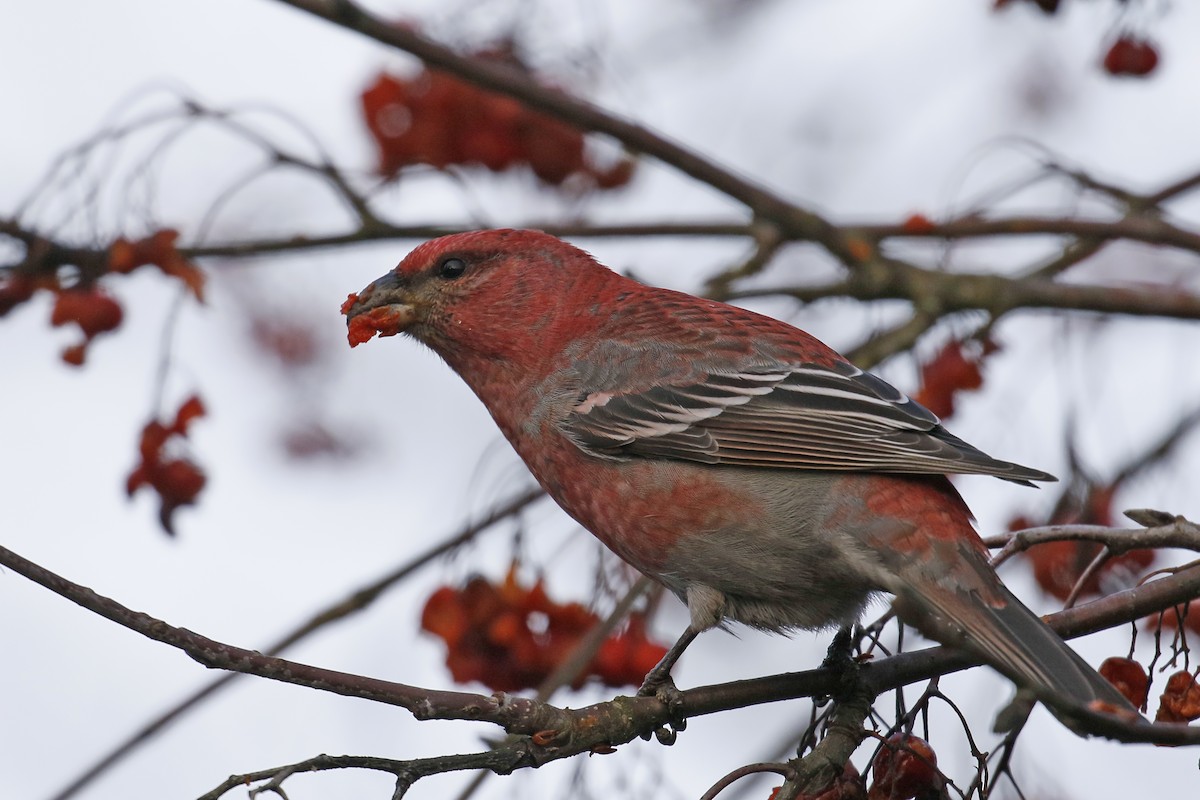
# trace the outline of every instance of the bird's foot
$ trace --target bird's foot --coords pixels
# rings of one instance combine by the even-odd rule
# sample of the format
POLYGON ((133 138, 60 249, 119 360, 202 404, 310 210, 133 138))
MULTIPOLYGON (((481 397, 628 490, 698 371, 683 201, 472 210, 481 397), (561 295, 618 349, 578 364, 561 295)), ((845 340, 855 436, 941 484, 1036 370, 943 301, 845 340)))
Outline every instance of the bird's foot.
POLYGON ((657 670, 653 670, 647 675, 637 693, 639 697, 654 697, 667 706, 673 717, 677 716, 683 702, 682 693, 676 686, 669 673, 657 674, 657 670))
POLYGON ((664 690, 670 693, 678 694, 678 690, 675 685, 670 673, 671 664, 664 667, 664 662, 660 662, 647 673, 637 692, 638 697, 654 696, 663 699, 659 694, 660 690, 664 690))
MULTIPOLYGON (((670 717, 668 724, 655 730, 654 734, 660 743, 668 746, 674 744, 679 733, 686 729, 687 721, 682 712, 683 696, 668 672, 660 672, 656 669, 648 673, 637 693, 638 697, 654 697, 664 704, 670 717)), ((648 734, 642 738, 649 738, 648 734)))

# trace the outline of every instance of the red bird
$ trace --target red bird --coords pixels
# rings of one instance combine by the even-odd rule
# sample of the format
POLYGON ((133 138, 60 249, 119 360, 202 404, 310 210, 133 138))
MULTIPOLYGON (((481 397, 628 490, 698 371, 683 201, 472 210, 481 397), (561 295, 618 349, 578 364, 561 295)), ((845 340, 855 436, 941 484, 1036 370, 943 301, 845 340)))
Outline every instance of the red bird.
POLYGON ((967 649, 1039 697, 1133 710, 1120 694, 1002 585, 947 473, 987 474, 1020 483, 1055 480, 1043 472, 992 458, 949 433, 933 414, 798 328, 740 308, 639 283, 610 271, 586 253, 550 235, 535 231, 493 230, 447 236, 425 243, 345 305, 352 343, 403 331, 436 351, 472 388, 542 486, 569 514, 627 562, 665 585, 688 605, 690 627, 646 681, 643 691, 668 683, 671 664, 698 633, 728 620, 775 632, 850 625, 880 591, 895 595, 902 616, 936 641, 967 649))

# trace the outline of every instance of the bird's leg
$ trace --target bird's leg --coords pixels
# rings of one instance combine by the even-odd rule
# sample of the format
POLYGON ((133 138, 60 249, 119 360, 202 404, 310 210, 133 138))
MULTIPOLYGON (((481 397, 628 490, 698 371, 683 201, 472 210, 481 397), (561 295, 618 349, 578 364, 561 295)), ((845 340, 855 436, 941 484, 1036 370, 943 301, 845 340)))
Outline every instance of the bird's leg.
POLYGON ((654 732, 660 743, 668 746, 674 743, 678 733, 686 728, 686 719, 679 712, 682 701, 681 694, 675 685, 670 673, 676 662, 690 644, 694 641, 701 631, 690 624, 678 639, 668 650, 660 660, 647 674, 638 692, 638 696, 653 696, 665 704, 672 718, 669 724, 654 732))
POLYGON ((666 705, 671 717, 670 728, 661 728, 655 733, 661 743, 669 745, 674 743, 676 734, 686 728, 686 719, 682 713, 682 696, 671 678, 671 671, 678 659, 701 632, 717 625, 725 615, 727 598, 721 591, 700 583, 687 586, 685 596, 691 620, 688 626, 659 662, 647 674, 638 692, 638 696, 653 696, 666 705))
POLYGON ((669 705, 677 705, 679 701, 679 693, 670 674, 675 664, 686 649, 697 637, 701 631, 689 625, 678 639, 668 650, 662 658, 647 674, 638 692, 638 696, 655 696, 669 705))
POLYGON ((852 649, 852 630, 849 626, 838 629, 829 646, 821 667, 833 670, 842 671, 846 669, 848 665, 854 663, 851 655, 852 649))
POLYGON ((858 675, 858 664, 852 656, 853 637, 851 628, 847 626, 839 629, 828 648, 827 653, 822 663, 822 667, 831 670, 839 677, 839 687, 834 694, 834 698, 849 696, 857 681, 858 675))
POLYGON ((670 674, 675 664, 689 645, 696 639, 700 631, 689 625, 675 643, 671 646, 660 660, 647 674, 638 692, 638 696, 645 696, 658 695, 660 690, 668 686, 670 691, 677 692, 670 674))

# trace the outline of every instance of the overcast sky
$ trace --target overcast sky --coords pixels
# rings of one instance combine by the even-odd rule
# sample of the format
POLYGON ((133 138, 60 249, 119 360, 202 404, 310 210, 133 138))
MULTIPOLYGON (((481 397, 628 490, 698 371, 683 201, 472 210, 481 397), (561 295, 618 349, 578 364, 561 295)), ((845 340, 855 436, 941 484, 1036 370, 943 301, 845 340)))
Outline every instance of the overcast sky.
MULTIPOLYGON (((83 371, 64 368, 57 355, 75 334, 49 328, 46 297, 0 320, 0 543, 123 604, 230 643, 260 648, 294 624, 532 483, 477 401, 432 354, 397 338, 346 349, 339 302, 394 265, 416 242, 393 242, 266 261, 214 264, 207 305, 186 304, 176 330, 165 405, 200 391, 212 413, 194 426, 192 452, 211 474, 199 508, 180 511, 175 541, 162 536, 150 496, 126 501, 122 482, 135 460, 138 431, 153 410, 164 328, 177 287, 149 271, 108 284, 128 312, 122 330, 97 342, 83 371), (320 368, 289 376, 248 345, 249 309, 267 308, 310 326, 324 350, 320 368), (295 464, 277 446, 282 429, 316 418, 362 447, 360 458, 295 464)), ((517 26, 540 64, 594 97, 834 218, 898 222, 910 213, 950 214, 1034 174, 1040 146, 1099 177, 1136 190, 1152 190, 1199 167, 1200 10, 1193 4, 1143 4, 1121 19, 1115 2, 1066 2, 1057 19, 1023 7, 993 14, 989 0, 824 0, 820 2, 395 2, 370 4, 386 16, 427 21, 433 35, 476 40, 517 26), (1098 69, 1104 42, 1124 23, 1158 40, 1163 62, 1151 81, 1112 80, 1098 69)), ((357 114, 358 94, 380 68, 413 68, 409 60, 267 0, 23 2, 0 28, 0 108, 6 109, 0 216, 7 216, 35 190, 58 154, 106 126, 170 107, 183 92, 217 108, 278 108, 312 132, 342 164, 368 170, 374 156, 357 114)), ((951 430, 995 455, 1062 473, 1065 409, 1071 410, 1082 458, 1100 475, 1110 474, 1200 398, 1195 326, 1020 314, 997 329, 1006 350, 990 364, 984 393, 963 403, 951 430)), ((0 798, 44 798, 152 715, 210 677, 187 657, 98 619, 12 573, 0 574, 0 798)), ((416 757, 479 749, 492 728, 414 721, 402 711, 245 678, 94 785, 84 798, 193 797, 232 774, 295 761, 324 752, 416 757)), ((180 137, 153 171, 154 197, 128 176, 168 128, 157 128, 90 163, 93 171, 66 179, 54 197, 74 199, 102 177, 96 217, 66 216, 61 198, 39 204, 26 220, 90 244, 164 224, 195 238, 201 218, 261 154, 206 127, 180 137)), ((483 796, 556 797, 580 768, 595 792, 694 798, 731 768, 767 757, 808 718, 808 705, 794 702, 695 720, 673 749, 637 741, 612 755, 489 780, 483 796)), ((738 207, 666 170, 648 165, 628 192, 569 206, 522 177, 410 178, 385 195, 382 207, 397 221, 507 225, 583 212, 590 220, 741 219, 738 207)), ((303 662, 436 688, 451 687, 439 642, 417 635, 418 611, 433 586, 477 572, 503 576, 517 526, 511 524, 288 655, 303 662)), ((1079 740, 1039 710, 1015 761, 1029 798, 1191 796, 1200 784, 1194 752, 1079 740)), ((212 219, 209 240, 341 230, 346 215, 317 183, 296 174, 275 174, 240 191, 212 219)), ((828 637, 706 634, 676 673, 682 687, 817 665, 828 637)), ((608 264, 659 284, 696 289, 703 275, 746 254, 739 241, 578 241, 608 264)), ((583 601, 597 545, 547 502, 522 517, 523 552, 546 569, 552 594, 583 601)), ((1195 441, 1171 464, 1128 486, 1116 504, 1200 516, 1195 441)), ((829 303, 807 309, 779 302, 759 305, 846 349, 903 310, 829 303)), ((1200 289, 1196 259, 1117 246, 1086 274, 1092 280, 1155 280, 1200 289)), ((1054 496, 990 480, 960 482, 986 533, 998 531, 1014 511, 1043 508, 1054 496)), ((1007 682, 978 670, 946 681, 990 749, 990 716, 1010 691, 1007 682)), ((290 798, 390 797, 388 778, 340 772, 288 781, 290 798)), ((956 267, 1002 271, 1045 245, 995 243, 955 252, 956 267)), ((971 779, 967 748, 948 717, 933 744, 948 772, 964 786, 971 779)), ((761 280, 817 279, 831 268, 815 250, 796 248, 761 280)), ((1078 200, 1063 180, 1015 195, 1007 208, 1066 211, 1078 200)), ((1079 644, 1092 664, 1128 649, 1125 630, 1079 644)), ((290 146, 307 147, 290 123, 265 113, 246 119, 290 146)), ((467 776, 422 780, 411 797, 452 797, 467 776)), ((882 372, 905 389, 915 388, 912 359, 895 359, 882 372)), ((672 640, 687 620, 676 605, 659 618, 658 638, 672 640)), ((1003 574, 1030 604, 1046 603, 1020 568, 1003 574)), ((609 696, 591 688, 556 699, 573 707, 609 696)), ((1192 200, 1172 209, 1194 229, 1200 205, 1192 200)))

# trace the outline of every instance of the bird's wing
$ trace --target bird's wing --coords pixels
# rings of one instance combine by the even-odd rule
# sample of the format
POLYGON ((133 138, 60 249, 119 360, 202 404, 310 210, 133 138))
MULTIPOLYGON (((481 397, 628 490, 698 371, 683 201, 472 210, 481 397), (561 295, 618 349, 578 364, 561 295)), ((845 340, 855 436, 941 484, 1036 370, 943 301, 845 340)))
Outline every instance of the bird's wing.
POLYGON ((650 457, 742 466, 820 470, 930 474, 967 473, 992 475, 1016 482, 1056 480, 1047 473, 994 459, 944 430, 936 416, 882 380, 844 361, 827 365, 811 363, 757 367, 731 373, 709 372, 694 382, 658 386, 637 392, 604 391, 584 392, 565 420, 566 433, 583 449, 612 457, 650 457))

